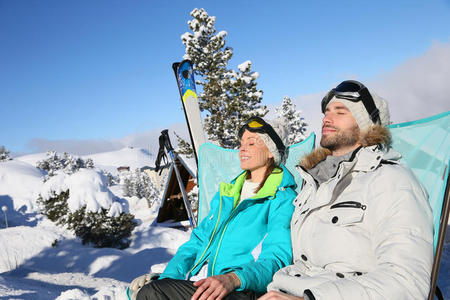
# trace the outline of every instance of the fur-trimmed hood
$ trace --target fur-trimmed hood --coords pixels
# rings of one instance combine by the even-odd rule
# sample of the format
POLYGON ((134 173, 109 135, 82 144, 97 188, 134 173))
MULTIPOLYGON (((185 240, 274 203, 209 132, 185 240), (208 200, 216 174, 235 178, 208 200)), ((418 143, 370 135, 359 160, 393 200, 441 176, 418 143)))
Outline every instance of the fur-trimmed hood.
MULTIPOLYGON (((376 145, 381 145, 384 149, 388 150, 391 145, 391 135, 389 130, 387 127, 379 125, 373 125, 365 131, 360 133, 360 143, 362 147, 366 147, 376 145)), ((329 155, 331 155, 331 151, 325 148, 319 147, 311 152, 311 153, 303 157, 300 162, 299 165, 307 170, 310 170, 329 155)))

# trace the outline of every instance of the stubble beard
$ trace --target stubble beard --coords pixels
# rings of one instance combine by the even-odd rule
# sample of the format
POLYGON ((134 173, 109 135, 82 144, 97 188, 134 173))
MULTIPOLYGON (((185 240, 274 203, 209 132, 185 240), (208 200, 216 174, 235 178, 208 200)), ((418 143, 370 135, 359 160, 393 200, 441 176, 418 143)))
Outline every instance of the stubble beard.
POLYGON ((331 151, 335 151, 341 148, 356 145, 359 141, 360 132, 359 128, 356 124, 354 127, 346 131, 344 131, 338 128, 331 127, 337 131, 332 134, 326 136, 322 136, 320 143, 322 147, 330 150, 331 151))

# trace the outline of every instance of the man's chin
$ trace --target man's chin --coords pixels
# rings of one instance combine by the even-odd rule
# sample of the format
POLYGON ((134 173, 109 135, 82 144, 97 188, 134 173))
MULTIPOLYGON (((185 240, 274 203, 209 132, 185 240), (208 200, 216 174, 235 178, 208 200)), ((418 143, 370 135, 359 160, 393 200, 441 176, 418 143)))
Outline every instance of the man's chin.
POLYGON ((327 149, 332 150, 336 147, 336 142, 330 139, 331 138, 325 138, 323 136, 320 142, 320 146, 327 149))

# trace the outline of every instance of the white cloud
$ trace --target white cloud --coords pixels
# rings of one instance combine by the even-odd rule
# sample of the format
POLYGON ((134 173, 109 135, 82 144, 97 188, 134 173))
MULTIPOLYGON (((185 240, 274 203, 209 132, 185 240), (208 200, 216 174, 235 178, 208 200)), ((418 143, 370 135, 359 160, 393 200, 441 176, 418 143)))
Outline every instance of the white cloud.
POLYGON ((450 43, 443 43, 435 42, 428 51, 419 57, 411 59, 400 65, 387 74, 382 74, 367 84, 378 94, 387 100, 390 108, 391 120, 395 123, 410 121, 441 113, 450 110, 450 43))
MULTIPOLYGON (((448 111, 450 110, 450 43, 445 43, 435 42, 423 55, 408 60, 398 66, 389 72, 381 74, 369 81, 364 83, 371 90, 387 100, 389 107, 392 122, 397 123, 411 121, 448 111)), ((319 93, 306 95, 297 96, 293 98, 294 102, 298 109, 302 110, 303 116, 309 124, 309 132, 315 131, 320 139, 322 114, 320 110, 320 103, 322 98, 331 87, 324 86, 325 90, 319 93)), ((353 79, 358 77, 355 77, 347 79, 353 79)))

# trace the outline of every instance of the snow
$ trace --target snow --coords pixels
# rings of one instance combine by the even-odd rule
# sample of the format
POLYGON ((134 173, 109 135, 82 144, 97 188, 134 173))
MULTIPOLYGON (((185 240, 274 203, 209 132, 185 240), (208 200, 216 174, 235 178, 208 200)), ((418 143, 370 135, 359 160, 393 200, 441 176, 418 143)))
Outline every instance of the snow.
MULTIPOLYGON (((45 158, 45 154, 21 157, 14 160, 0 163, 0 206, 7 206, 8 229, 1 210, 0 215, 0 299, 125 299, 125 290, 129 283, 136 277, 149 272, 153 265, 153 270, 162 270, 181 244, 188 240, 191 232, 162 226, 156 226, 154 221, 157 215, 157 208, 148 209, 146 200, 133 197, 124 197, 120 185, 107 187, 104 176, 99 170, 83 169, 70 175, 59 172, 44 183, 45 172, 35 168, 36 162, 45 158), (129 248, 122 250, 110 248, 97 248, 87 245, 82 245, 81 240, 65 228, 55 224, 39 214, 36 202, 39 192, 46 195, 68 188, 75 206, 90 203, 90 208, 110 206, 110 214, 119 214, 124 208, 134 215, 138 225, 133 231, 129 248)), ((141 149, 126 148, 119 151, 97 154, 104 165, 114 168, 127 163, 132 167, 146 166, 149 156, 141 149)))
POLYGON ((36 201, 42 182, 45 173, 37 169, 33 166, 25 162, 14 160, 10 160, 12 161, 0 162, 0 203, 7 206, 8 210, 13 211, 24 211, 28 212, 33 211, 36 207, 36 201))
MULTIPOLYGON (((81 170, 70 175, 61 172, 54 176, 53 176, 43 184, 40 194, 44 200, 47 200, 53 196, 69 190, 68 207, 72 213, 86 205, 86 212, 99 212, 103 208, 108 209, 113 205, 115 196, 112 193, 107 187, 106 178, 103 174, 98 171, 87 169, 81 169, 81 170)), ((118 216, 122 211, 120 206, 114 205, 114 211, 109 213, 114 216, 118 216)))
POLYGON ((36 166, 36 163, 39 161, 46 159, 47 157, 46 153, 35 153, 37 154, 23 155, 13 159, 16 161, 21 161, 33 165, 31 166, 36 166))
POLYGON ((101 169, 109 172, 113 174, 118 174, 117 168, 121 166, 128 166, 132 170, 146 166, 154 166, 155 161, 156 157, 152 155, 145 150, 141 148, 131 148, 130 147, 115 151, 105 152, 82 156, 84 159, 91 158, 94 162, 95 166, 101 169))
MULTIPOLYGON (((0 210, 0 299, 36 299, 81 300, 126 299, 125 290, 129 283, 135 278, 150 271, 161 272, 181 244, 188 240, 191 231, 155 225, 157 208, 148 209, 146 200, 135 197, 124 197, 120 185, 108 187, 104 186, 104 178, 98 170, 82 170, 70 175, 57 174, 44 183, 44 173, 35 168, 36 161, 45 158, 46 157, 23 157, 0 163, 0 207, 6 205, 9 228, 5 228, 3 212, 0 210), (63 227, 58 226, 38 213, 36 203, 37 196, 47 183, 47 192, 58 185, 50 180, 58 180, 61 185, 67 187, 77 195, 78 201, 92 201, 106 196, 95 205, 102 206, 111 202, 111 210, 126 209, 134 215, 138 224, 132 234, 130 247, 123 250, 108 248, 97 248, 82 244, 80 239, 63 227)), ((128 149, 96 155, 103 165, 116 168, 121 165, 134 161, 136 167, 147 164, 148 156, 140 149, 128 149)), ((438 284, 447 299, 450 295, 450 231, 448 231, 440 271, 438 284)))
POLYGON ((248 71, 251 67, 251 62, 252 61, 248 60, 244 62, 243 63, 238 65, 238 69, 242 72, 244 72, 248 71))

